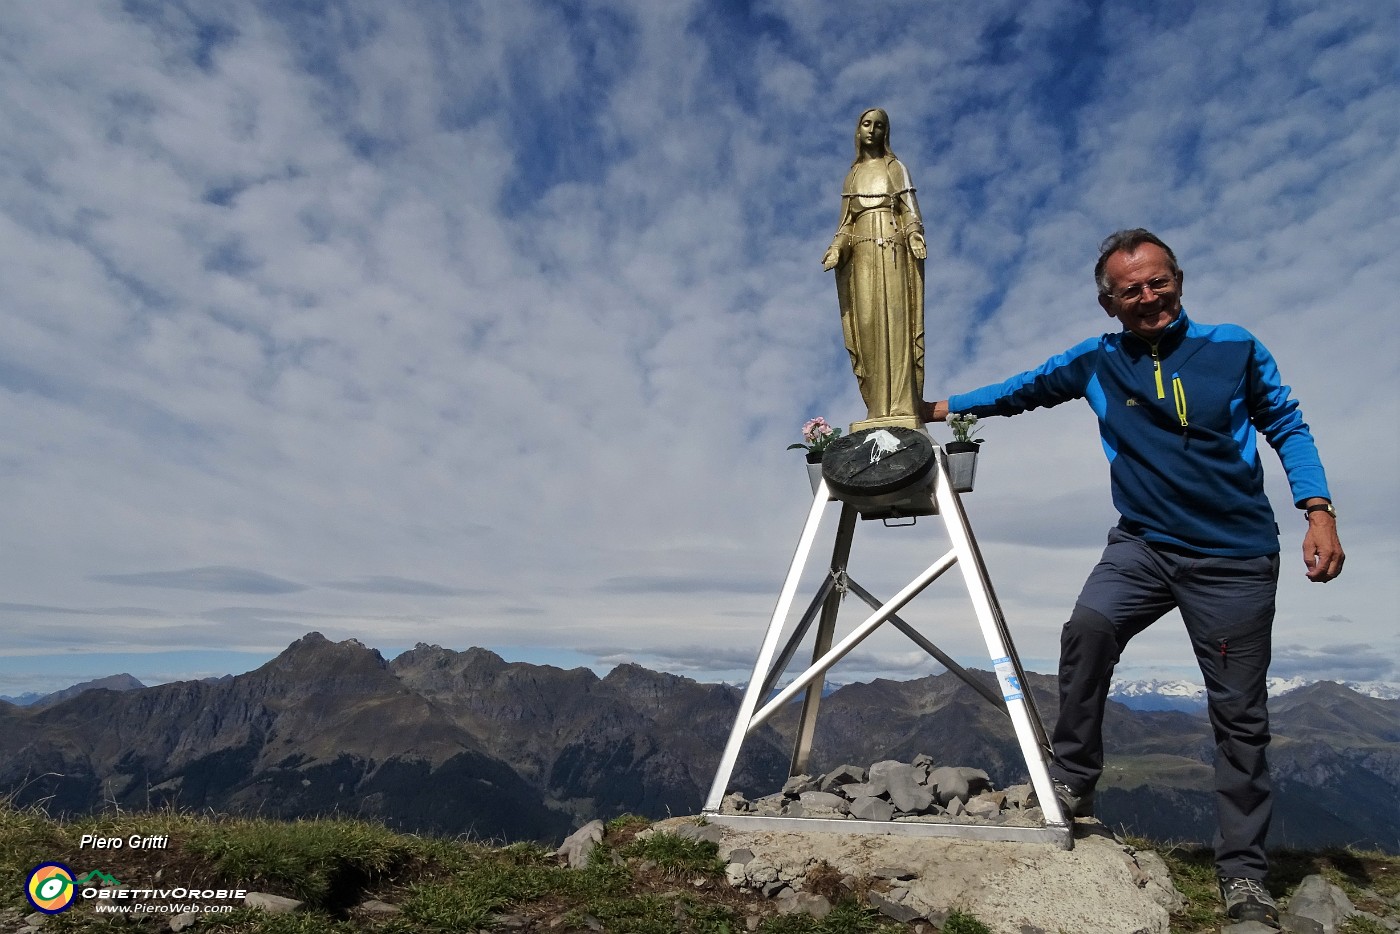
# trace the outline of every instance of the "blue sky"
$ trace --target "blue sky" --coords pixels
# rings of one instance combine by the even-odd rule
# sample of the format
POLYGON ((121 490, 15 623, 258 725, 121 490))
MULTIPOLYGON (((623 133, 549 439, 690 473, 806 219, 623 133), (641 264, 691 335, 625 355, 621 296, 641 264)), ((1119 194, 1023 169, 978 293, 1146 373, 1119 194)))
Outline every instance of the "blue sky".
MULTIPOLYGON (((1098 241, 1117 227, 1148 225, 1173 245, 1186 272, 1185 304, 1195 319, 1241 323, 1271 348, 1317 436, 1340 513, 1348 570, 1326 587, 1304 581, 1301 532, 1273 453, 1264 452, 1286 560, 1276 627, 1276 675, 1400 681, 1400 410, 1393 284, 1400 275, 1400 23, 1393 3, 1370 0, 1236 4, 1033 3, 821 2, 110 2, 47 0, 0 11, 0 285, 8 323, 0 351, 0 633, 0 695, 47 690, 122 670, 149 682, 248 671, 312 629, 395 654, 419 642, 491 648, 512 659, 606 668, 624 659, 701 678, 746 678, 809 502, 801 458, 784 449, 813 414, 844 423, 864 415, 841 343, 832 278, 821 270, 859 111, 885 106, 894 149, 912 172, 929 230, 927 391, 932 398, 1006 377, 1109 327, 1090 282, 1098 241)), ((1018 648, 1030 668, 1053 671, 1059 628, 1113 521, 1106 468, 1088 407, 1073 404, 987 425, 977 491, 965 500, 1018 648)), ((875 593, 890 594, 946 548, 934 522, 907 531, 861 527, 851 572, 875 593)), ((965 595, 949 578, 912 606, 906 617, 956 657, 987 667, 965 595)), ((1127 677, 1191 674, 1190 650, 1174 616, 1137 639, 1119 671, 1127 677)), ((871 639, 832 678, 916 677, 937 666, 898 635, 871 639)))

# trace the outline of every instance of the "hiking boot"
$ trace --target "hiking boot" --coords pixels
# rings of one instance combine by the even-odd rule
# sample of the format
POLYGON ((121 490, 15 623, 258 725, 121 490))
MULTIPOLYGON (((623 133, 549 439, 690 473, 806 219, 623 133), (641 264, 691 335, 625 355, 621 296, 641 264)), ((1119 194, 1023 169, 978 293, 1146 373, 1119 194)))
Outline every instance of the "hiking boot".
POLYGON ((1092 787, 1082 794, 1076 792, 1066 784, 1057 780, 1053 781, 1056 797, 1066 815, 1072 818, 1085 817, 1094 818, 1095 802, 1095 791, 1092 787))
MULTIPOLYGON (((1095 792, 1092 788, 1082 794, 1075 792, 1066 784, 1058 780, 1052 780, 1055 795, 1061 810, 1068 820, 1079 817, 1093 818, 1094 814, 1095 792)), ((1027 802, 1028 806, 1038 806, 1038 798, 1033 792, 1027 802)))
POLYGON ((1228 918, 1235 922, 1256 921, 1278 928, 1279 924, 1279 915, 1277 905, 1260 880, 1234 877, 1236 878, 1219 878, 1219 887, 1228 918))

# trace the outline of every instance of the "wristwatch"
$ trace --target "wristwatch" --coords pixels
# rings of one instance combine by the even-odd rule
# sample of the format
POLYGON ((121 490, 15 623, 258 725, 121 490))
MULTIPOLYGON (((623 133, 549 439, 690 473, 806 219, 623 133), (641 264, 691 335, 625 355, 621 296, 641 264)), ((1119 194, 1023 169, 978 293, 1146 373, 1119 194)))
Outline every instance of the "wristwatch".
POLYGON ((1335 519, 1337 514, 1333 504, 1329 502, 1310 505, 1304 509, 1305 517, 1316 511, 1324 511, 1335 519))

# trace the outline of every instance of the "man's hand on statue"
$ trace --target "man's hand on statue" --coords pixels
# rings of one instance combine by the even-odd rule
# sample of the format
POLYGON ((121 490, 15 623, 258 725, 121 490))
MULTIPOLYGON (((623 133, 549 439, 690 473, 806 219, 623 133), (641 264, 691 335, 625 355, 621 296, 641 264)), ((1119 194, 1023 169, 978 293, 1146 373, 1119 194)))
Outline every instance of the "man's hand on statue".
POLYGON ((1340 575, 1345 557, 1336 529, 1336 520, 1325 513, 1314 512, 1308 516, 1308 530, 1302 543, 1307 576, 1312 582, 1325 583, 1340 575))
POLYGON ((827 271, 832 269, 839 264, 840 257, 840 253, 839 249, 831 246, 825 254, 822 261, 823 270, 827 271))
POLYGON ((910 251, 914 257, 920 260, 926 259, 927 251, 925 240, 922 234, 916 232, 909 235, 909 243, 910 251))

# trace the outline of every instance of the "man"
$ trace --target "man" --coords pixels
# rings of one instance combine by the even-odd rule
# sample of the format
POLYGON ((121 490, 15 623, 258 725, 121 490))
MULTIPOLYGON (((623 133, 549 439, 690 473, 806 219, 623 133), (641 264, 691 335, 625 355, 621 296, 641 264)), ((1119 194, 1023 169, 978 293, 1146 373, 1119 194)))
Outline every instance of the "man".
POLYGON ((1345 562, 1328 487, 1313 439, 1266 349, 1244 329, 1233 325, 1205 325, 1189 320, 1181 305, 1184 276, 1171 249, 1156 236, 1141 228, 1117 232, 1104 241, 1095 270, 1100 306, 1123 330, 1091 339, 1010 380, 925 405, 927 420, 943 421, 949 413, 1005 416, 1084 397, 1098 416, 1103 447, 1110 462, 1112 501, 1121 515, 1062 632, 1059 677, 1060 709, 1052 740, 1051 774, 1061 805, 1071 817, 1092 815, 1094 787, 1103 769, 1102 722, 1112 671, 1129 639, 1175 607, 1180 610, 1205 681, 1216 746, 1215 767, 1218 819, 1214 857, 1228 917, 1278 925, 1277 907, 1262 883, 1268 871, 1264 845, 1271 814, 1271 794, 1265 754, 1269 739, 1265 686, 1279 568, 1278 528, 1264 490, 1256 431, 1277 451, 1306 524, 1302 550, 1308 579, 1322 584, 1338 576, 1345 562))

